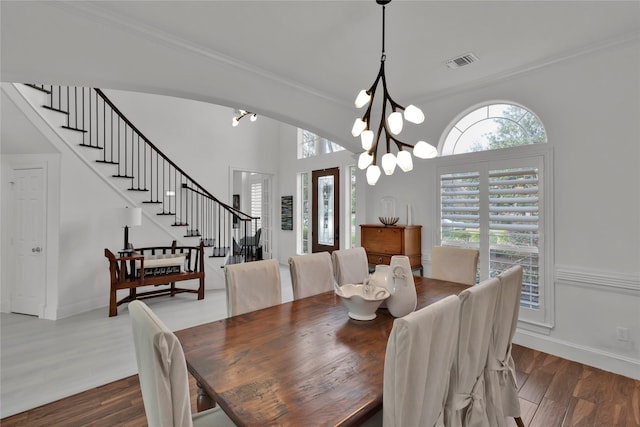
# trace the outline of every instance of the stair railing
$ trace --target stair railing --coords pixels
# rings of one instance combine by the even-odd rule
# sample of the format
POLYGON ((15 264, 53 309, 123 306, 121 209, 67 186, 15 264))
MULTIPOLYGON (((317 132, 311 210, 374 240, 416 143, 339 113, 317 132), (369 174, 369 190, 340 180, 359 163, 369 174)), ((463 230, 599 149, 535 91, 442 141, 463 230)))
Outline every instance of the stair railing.
POLYGON ((170 215, 174 217, 173 226, 186 228, 184 237, 199 237, 205 246, 213 248, 211 256, 218 257, 233 255, 247 259, 254 255, 255 249, 237 243, 256 233, 259 218, 245 213, 221 201, 199 184, 155 146, 113 103, 100 89, 31 84, 27 85, 49 94, 49 102, 43 107, 66 115, 66 124, 62 127, 82 133, 81 146, 101 150, 102 157, 96 162, 113 165, 117 168, 112 177, 131 181, 130 191, 146 192, 150 197, 141 203, 162 205, 157 215, 170 215))

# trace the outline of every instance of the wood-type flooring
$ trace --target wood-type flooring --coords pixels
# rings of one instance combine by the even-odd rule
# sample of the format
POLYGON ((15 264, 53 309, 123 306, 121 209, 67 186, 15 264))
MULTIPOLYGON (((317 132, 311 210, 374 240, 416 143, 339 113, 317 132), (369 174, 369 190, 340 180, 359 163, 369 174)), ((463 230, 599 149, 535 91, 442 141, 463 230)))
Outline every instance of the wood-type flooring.
MULTIPOLYGON (((516 363, 523 422, 530 427, 556 427, 573 426, 596 427, 625 427, 640 426, 640 381, 628 378, 520 346, 514 344, 513 355, 516 363)), ((137 375, 134 375, 22 413, 0 420, 1 427, 26 426, 34 427, 65 426, 147 426, 137 375)), ((192 407, 195 412, 196 383, 190 378, 190 387, 192 407)), ((510 419, 510 425, 516 425, 510 419)))

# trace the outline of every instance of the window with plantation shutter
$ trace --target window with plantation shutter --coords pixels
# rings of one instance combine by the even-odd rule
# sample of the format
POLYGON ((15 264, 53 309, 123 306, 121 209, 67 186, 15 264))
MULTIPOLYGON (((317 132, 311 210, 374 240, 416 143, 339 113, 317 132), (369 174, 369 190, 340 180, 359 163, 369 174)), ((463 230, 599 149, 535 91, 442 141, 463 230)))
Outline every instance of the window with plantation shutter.
POLYGON ((262 205, 263 201, 262 182, 255 182, 250 185, 251 195, 251 216, 260 218, 256 221, 252 221, 252 228, 251 233, 255 234, 257 230, 262 227, 262 205))
POLYGON ((542 160, 535 158, 524 161, 486 162, 458 167, 448 167, 439 174, 440 188, 439 202, 440 210, 440 245, 476 249, 480 251, 477 282, 492 277, 516 264, 523 266, 523 288, 520 306, 524 309, 539 310, 541 301, 540 257, 541 247, 541 203, 539 190, 542 160), (513 167, 502 167, 509 164, 513 167))
POLYGON ((437 176, 439 186, 438 199, 439 234, 436 244, 447 246, 476 249, 480 252, 476 282, 495 276, 516 264, 523 266, 523 285, 520 306, 520 319, 535 327, 549 328, 553 323, 553 308, 552 275, 545 267, 552 262, 552 219, 544 197, 552 188, 545 173, 545 166, 551 163, 551 150, 543 146, 547 143, 544 127, 533 113, 520 106, 502 103, 476 107, 451 124, 443 139, 441 153, 448 156, 440 158, 437 176))

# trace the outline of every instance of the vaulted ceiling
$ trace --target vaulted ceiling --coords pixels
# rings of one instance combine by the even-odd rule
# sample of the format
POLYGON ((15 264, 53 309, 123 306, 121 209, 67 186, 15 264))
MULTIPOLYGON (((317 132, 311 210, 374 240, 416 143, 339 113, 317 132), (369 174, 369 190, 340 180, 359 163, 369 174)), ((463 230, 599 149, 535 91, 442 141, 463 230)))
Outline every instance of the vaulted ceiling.
MULTIPOLYGON (((357 144, 348 132, 358 112, 352 105, 358 90, 370 87, 377 73, 380 62, 382 9, 375 1, 128 1, 30 2, 2 0, 1 6, 1 81, 53 83, 123 89, 185 97, 245 109, 320 133, 356 150, 357 144)), ((399 103, 419 105, 457 91, 481 85, 599 48, 640 37, 640 1, 411 1, 395 0, 386 7, 386 69, 390 93, 399 103), (446 67, 446 60, 471 52, 480 60, 457 70, 446 67)))

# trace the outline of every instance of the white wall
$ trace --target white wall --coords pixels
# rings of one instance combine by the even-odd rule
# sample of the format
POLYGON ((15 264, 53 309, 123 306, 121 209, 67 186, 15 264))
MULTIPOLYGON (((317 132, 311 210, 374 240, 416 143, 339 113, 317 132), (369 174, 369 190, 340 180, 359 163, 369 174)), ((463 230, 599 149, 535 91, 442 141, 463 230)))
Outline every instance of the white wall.
MULTIPOLYGON (((555 326, 547 335, 521 331, 515 340, 542 350, 638 378, 640 374, 640 190, 640 119, 640 43, 635 41, 596 51, 490 84, 431 101, 423 105, 427 119, 422 126, 429 141, 436 144, 448 124, 461 112, 474 105, 491 100, 508 100, 524 105, 539 116, 546 128, 549 142, 554 151, 554 237, 555 265, 550 266, 555 274, 555 326), (623 342, 616 339, 617 326, 628 328, 630 341, 623 342)), ((407 174, 397 172, 391 177, 382 176, 375 187, 368 188, 367 220, 375 222, 377 203, 383 195, 395 195, 401 207, 410 202, 414 207, 414 222, 423 225, 423 260, 428 265, 430 249, 434 242, 436 186, 434 170, 440 159, 414 162, 414 171, 407 174)))

